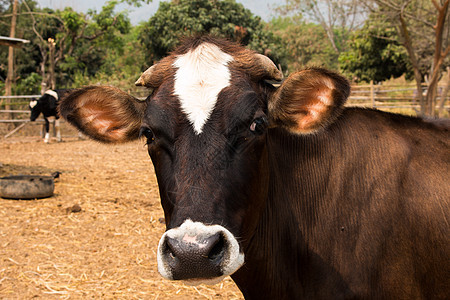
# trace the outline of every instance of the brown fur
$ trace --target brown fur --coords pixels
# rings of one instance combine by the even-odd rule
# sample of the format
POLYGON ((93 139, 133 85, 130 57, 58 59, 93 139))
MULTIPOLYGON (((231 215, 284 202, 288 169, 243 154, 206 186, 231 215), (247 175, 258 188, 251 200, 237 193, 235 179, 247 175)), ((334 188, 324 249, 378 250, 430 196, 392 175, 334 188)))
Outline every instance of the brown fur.
MULTIPOLYGON (((123 142, 137 138, 139 126, 153 133, 148 146, 157 177, 168 229, 177 227, 188 218, 206 224, 221 224, 237 238, 245 256, 245 263, 232 277, 247 299, 448 299, 450 279, 449 201, 450 137, 449 128, 442 122, 427 122, 421 119, 360 108, 343 108, 350 91, 348 82, 341 75, 319 68, 311 68, 292 74, 276 91, 261 80, 266 75, 258 66, 248 68, 231 63, 232 83, 219 94, 217 105, 200 135, 196 135, 180 106, 177 96, 173 94, 173 66, 165 62, 161 70, 161 83, 145 103, 139 103, 132 97, 111 87, 90 87, 77 91, 62 101, 61 115, 92 137, 103 142, 123 142), (263 118, 271 120, 271 128, 263 127, 257 134, 250 129, 263 118)), ((219 45, 222 50, 252 62, 250 52, 226 41, 202 37, 189 40, 170 56, 181 54, 206 41, 219 45)), ((194 275, 202 279, 202 268, 196 268, 194 275)))

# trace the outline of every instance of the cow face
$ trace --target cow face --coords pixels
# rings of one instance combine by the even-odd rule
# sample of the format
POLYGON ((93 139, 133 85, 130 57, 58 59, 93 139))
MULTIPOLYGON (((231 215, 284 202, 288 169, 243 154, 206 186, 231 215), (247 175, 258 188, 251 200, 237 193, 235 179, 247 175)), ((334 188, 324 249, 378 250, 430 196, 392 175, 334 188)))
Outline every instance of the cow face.
POLYGON ((267 141, 270 134, 270 127, 282 127, 295 134, 307 134, 314 133, 336 117, 349 91, 347 81, 334 73, 319 69, 312 69, 293 74, 277 90, 264 82, 264 78, 280 80, 282 75, 269 59, 238 46, 227 42, 201 38, 188 41, 171 55, 143 73, 136 84, 146 86, 154 90, 144 103, 113 87, 88 87, 72 93, 62 101, 60 108, 61 115, 89 136, 104 142, 123 142, 135 139, 139 136, 145 137, 157 177, 166 220, 167 229, 158 246, 158 270, 163 277, 174 280, 184 280, 192 284, 215 281, 238 270, 245 261, 245 250, 260 219, 268 193, 269 171, 267 141))
POLYGON ((268 125, 267 106, 262 95, 262 87, 247 80, 245 74, 227 66, 234 58, 212 44, 206 43, 174 58, 174 80, 166 80, 155 90, 148 103, 141 127, 141 134, 147 137, 149 152, 155 167, 168 230, 161 239, 158 249, 158 263, 160 274, 169 279, 220 278, 237 270, 244 263, 244 255, 238 239, 247 241, 256 222, 267 188, 267 176, 262 170, 266 161, 264 143, 268 125), (197 265, 203 270, 199 275, 197 265))
POLYGON ((31 112, 30 119, 31 121, 35 121, 38 117, 41 112, 39 103, 38 101, 34 99, 35 100, 30 101, 29 106, 31 112))

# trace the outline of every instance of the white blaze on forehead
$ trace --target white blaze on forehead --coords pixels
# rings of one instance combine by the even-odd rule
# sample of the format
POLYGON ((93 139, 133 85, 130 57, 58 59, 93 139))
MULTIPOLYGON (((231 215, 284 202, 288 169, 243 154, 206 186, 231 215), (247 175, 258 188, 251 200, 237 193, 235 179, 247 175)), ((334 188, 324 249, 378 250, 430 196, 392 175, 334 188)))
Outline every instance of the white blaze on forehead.
POLYGON ((34 100, 30 101, 30 105, 29 103, 31 109, 32 108, 33 108, 37 105, 38 101, 34 100))
POLYGON ((231 75, 227 64, 234 59, 232 56, 222 51, 218 46, 208 43, 203 43, 193 50, 191 50, 185 54, 178 56, 172 66, 178 68, 175 75, 174 94, 178 96, 180 100, 182 109, 195 129, 194 130, 197 135, 201 133, 204 125, 209 118, 216 104, 218 95, 223 88, 229 86, 231 75))

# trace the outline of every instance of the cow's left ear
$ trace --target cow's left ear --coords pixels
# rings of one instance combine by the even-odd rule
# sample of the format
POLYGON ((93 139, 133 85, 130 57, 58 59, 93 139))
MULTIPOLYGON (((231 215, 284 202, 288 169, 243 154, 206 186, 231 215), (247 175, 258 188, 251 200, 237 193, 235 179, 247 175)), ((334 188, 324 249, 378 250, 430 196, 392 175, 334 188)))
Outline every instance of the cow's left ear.
POLYGON ((88 136, 98 141, 108 143, 121 143, 131 141, 138 138, 142 120, 145 111, 146 103, 140 101, 128 94, 114 87, 106 86, 89 86, 74 91, 66 95, 61 101, 59 107, 59 112, 61 116, 88 136))
POLYGON ((292 74, 288 77, 271 97, 268 104, 270 120, 272 126, 280 126, 285 128, 291 132, 297 134, 305 134, 314 133, 321 129, 326 127, 338 117, 342 110, 344 104, 350 93, 350 86, 348 81, 343 77, 337 73, 320 68, 310 68, 292 74))

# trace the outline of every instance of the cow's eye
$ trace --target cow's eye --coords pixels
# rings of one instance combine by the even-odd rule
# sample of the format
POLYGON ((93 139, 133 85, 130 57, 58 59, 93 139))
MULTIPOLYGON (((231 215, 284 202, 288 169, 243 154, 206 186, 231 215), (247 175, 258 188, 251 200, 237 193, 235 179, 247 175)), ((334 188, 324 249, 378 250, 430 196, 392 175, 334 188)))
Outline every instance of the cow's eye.
POLYGON ((152 130, 151 129, 147 127, 142 127, 140 131, 140 137, 145 136, 147 140, 147 144, 148 144, 152 143, 155 139, 155 137, 152 130))
POLYGON ((267 127, 267 125, 268 123, 266 118, 264 117, 259 117, 255 119, 254 119, 251 125, 250 126, 250 131, 255 134, 258 135, 262 135, 267 127))

